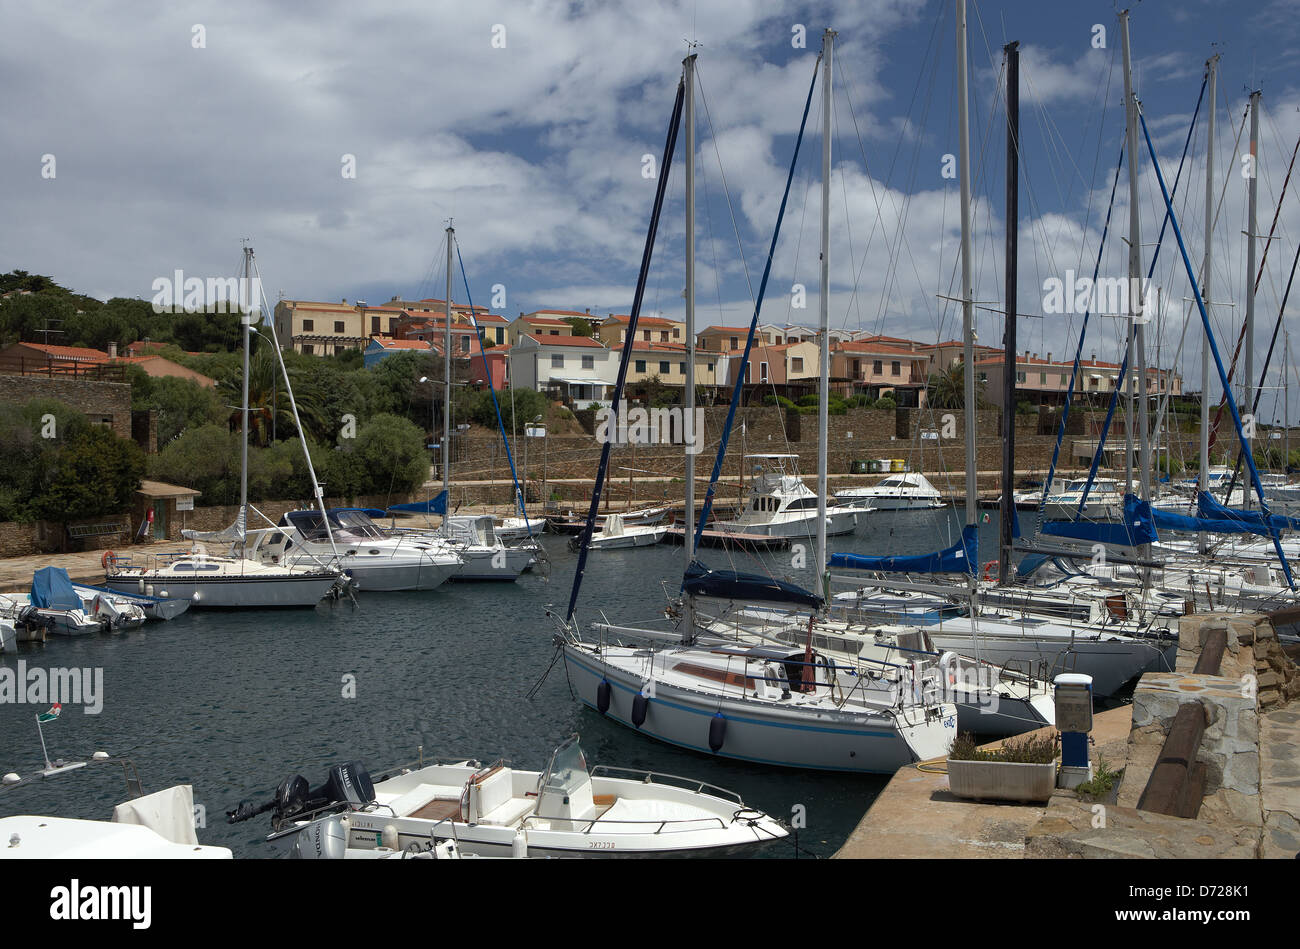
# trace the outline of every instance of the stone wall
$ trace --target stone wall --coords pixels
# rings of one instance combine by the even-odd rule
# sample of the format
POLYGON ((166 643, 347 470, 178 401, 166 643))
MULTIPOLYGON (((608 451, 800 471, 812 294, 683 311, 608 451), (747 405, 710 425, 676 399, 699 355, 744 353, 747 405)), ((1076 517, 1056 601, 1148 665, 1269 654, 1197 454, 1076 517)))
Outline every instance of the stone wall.
POLYGON ((122 438, 132 439, 131 390, 130 384, 73 378, 55 378, 28 375, 0 374, 0 402, 23 404, 35 398, 49 398, 56 399, 92 417, 110 416, 112 429, 122 438))

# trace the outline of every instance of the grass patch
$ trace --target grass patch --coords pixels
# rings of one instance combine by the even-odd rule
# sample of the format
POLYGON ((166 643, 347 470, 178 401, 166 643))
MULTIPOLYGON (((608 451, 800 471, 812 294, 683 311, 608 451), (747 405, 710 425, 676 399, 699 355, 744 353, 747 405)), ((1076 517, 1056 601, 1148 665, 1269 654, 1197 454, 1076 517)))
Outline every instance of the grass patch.
POLYGON ((1094 769, 1094 774, 1092 779, 1079 785, 1075 788, 1080 797, 1093 798, 1102 798, 1109 794, 1115 787, 1123 773, 1123 769, 1115 770, 1111 768, 1103 757, 1099 757, 1094 769))

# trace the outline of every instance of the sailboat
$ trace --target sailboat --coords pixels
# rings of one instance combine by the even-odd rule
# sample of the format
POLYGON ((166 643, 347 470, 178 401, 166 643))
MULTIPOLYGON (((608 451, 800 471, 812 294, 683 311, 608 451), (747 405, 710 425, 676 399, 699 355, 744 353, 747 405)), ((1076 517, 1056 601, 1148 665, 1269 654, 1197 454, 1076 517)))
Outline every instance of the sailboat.
MULTIPOLYGON (((241 490, 239 510, 234 524, 217 532, 182 531, 186 538, 197 542, 192 552, 161 558, 150 557, 137 564, 132 557, 105 556, 106 585, 112 590, 158 597, 188 599, 194 609, 313 607, 325 597, 341 595, 350 585, 350 579, 335 565, 337 550, 329 561, 319 558, 304 566, 262 562, 253 550, 247 525, 248 447, 249 408, 248 381, 251 324, 259 320, 265 302, 255 297, 253 248, 244 247, 244 287, 247 295, 241 314, 243 341, 243 377, 241 443, 241 490), (205 547, 209 542, 227 547, 224 554, 210 555, 205 547)), ((319 507, 324 513, 324 499, 311 462, 290 385, 290 400, 319 507)), ((282 373, 284 369, 272 322, 268 324, 282 373)), ((262 538, 252 535, 254 545, 262 538)))
MULTIPOLYGON (((594 642, 581 636, 573 617, 611 448, 606 442, 581 546, 575 580, 556 645, 564 655, 571 685, 583 703, 610 719, 664 742, 724 757, 789 768, 888 773, 910 763, 944 755, 956 733, 957 707, 942 699, 938 673, 899 663, 836 661, 814 645, 810 615, 808 639, 797 645, 737 641, 712 645, 698 642, 697 610, 701 604, 743 602, 818 613, 825 607, 824 596, 772 578, 730 570, 712 570, 695 559, 696 530, 687 529, 678 644, 655 648, 622 644, 621 638, 656 639, 656 631, 598 624, 594 642)), ((694 52, 686 57, 666 141, 658 187, 629 322, 629 334, 635 332, 683 106, 686 134, 686 338, 689 349, 694 341, 694 52)), ((835 33, 827 29, 808 96, 781 206, 784 214, 819 70, 824 94, 822 230, 822 349, 818 513, 812 520, 821 553, 825 551, 827 363, 829 201, 831 68, 835 33)), ((735 393, 697 531, 705 525, 739 396, 735 393)), ((780 230, 778 217, 743 359, 747 361, 780 230)), ((694 463, 686 452, 686 510, 694 516, 694 463)), ((685 418, 692 418, 694 351, 688 350, 685 418)), ((618 406, 631 347, 623 352, 613 404, 618 406)), ((744 384, 743 363, 736 385, 744 384)))

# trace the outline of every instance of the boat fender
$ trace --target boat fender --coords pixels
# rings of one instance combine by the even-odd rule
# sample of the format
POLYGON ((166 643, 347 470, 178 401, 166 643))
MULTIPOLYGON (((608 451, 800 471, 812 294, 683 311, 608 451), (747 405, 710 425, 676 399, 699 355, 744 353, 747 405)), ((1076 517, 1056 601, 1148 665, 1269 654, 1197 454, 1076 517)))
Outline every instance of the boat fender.
POLYGON ((632 708, 631 721, 635 727, 640 728, 646 719, 649 698, 642 692, 638 692, 633 701, 632 708))
POLYGON ((98 615, 101 609, 101 597, 97 594, 94 598, 92 605, 92 613, 98 615))
POLYGON ((526 858, 528 854, 527 840, 524 830, 520 829, 515 832, 512 842, 512 850, 511 854, 513 858, 526 858))
POLYGON ((996 579, 998 567, 998 561, 987 561, 983 566, 982 577, 983 581, 992 581, 996 579))
POLYGON ((607 713, 611 702, 611 685, 607 679, 602 679, 597 688, 597 707, 599 712, 603 715, 607 713))
POLYGON ((116 556, 114 551, 112 549, 105 551, 101 558, 101 566, 108 570, 116 561, 116 556))
POLYGON ((400 840, 398 831, 395 825, 391 824, 386 824, 381 831, 381 846, 390 850, 396 851, 400 849, 400 840))
POLYGON ((951 651, 946 651, 939 656, 939 665, 945 674, 947 683, 951 686, 956 684, 956 672, 957 654, 951 651))
POLYGON ((723 747, 725 740, 727 721, 721 712, 717 712, 711 719, 709 729, 709 747, 712 752, 716 753, 723 747))

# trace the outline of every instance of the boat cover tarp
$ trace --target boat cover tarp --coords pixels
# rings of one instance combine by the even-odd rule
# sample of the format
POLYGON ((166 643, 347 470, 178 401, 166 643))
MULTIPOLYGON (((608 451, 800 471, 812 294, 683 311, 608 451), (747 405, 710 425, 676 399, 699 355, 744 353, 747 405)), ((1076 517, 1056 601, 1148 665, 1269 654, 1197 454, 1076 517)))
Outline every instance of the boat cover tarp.
POLYGON ((247 508, 241 507, 237 514, 235 523, 230 526, 217 531, 201 531, 189 529, 182 529, 183 538, 199 542, 225 544, 241 544, 245 541, 247 534, 247 508))
POLYGON ((79 610, 83 608, 83 602, 77 594, 66 570, 61 567, 45 567, 35 571, 30 591, 31 604, 37 608, 68 610, 72 609, 79 610))
POLYGON ((687 595, 755 602, 802 606, 817 610, 821 609, 824 602, 821 596, 791 583, 760 575, 744 573, 728 570, 713 570, 696 560, 686 569, 683 586, 684 591, 687 595))
POLYGON ((1202 519, 1213 519, 1230 521, 1252 526, 1254 532, 1268 535, 1270 525, 1279 530, 1300 530, 1300 519, 1278 514, 1270 514, 1266 522, 1262 511, 1252 511, 1230 508, 1224 505, 1207 492, 1198 492, 1197 504, 1202 519))
POLYGON ((904 556, 872 556, 848 553, 836 553, 830 556, 829 567, 887 572, 926 573, 961 573, 972 574, 976 571, 978 562, 978 529, 976 525, 967 525, 963 527, 961 541, 952 547, 930 554, 904 556))
POLYGON ((1140 500, 1137 496, 1129 494, 1124 497, 1124 518, 1123 522, 1079 521, 1046 521, 1042 527, 1042 534, 1107 545, 1132 547, 1157 542, 1156 524, 1149 504, 1140 500))
POLYGON ((434 497, 425 502, 416 502, 405 504, 393 505, 388 508, 388 512, 433 514, 445 515, 447 511, 448 492, 444 490, 434 497))

